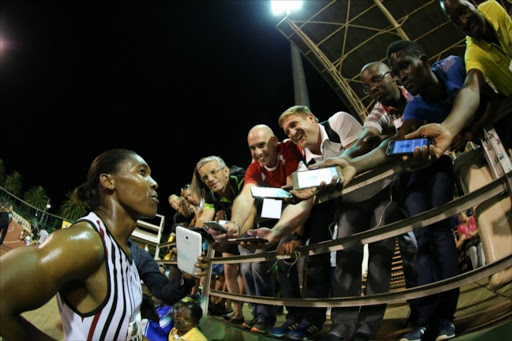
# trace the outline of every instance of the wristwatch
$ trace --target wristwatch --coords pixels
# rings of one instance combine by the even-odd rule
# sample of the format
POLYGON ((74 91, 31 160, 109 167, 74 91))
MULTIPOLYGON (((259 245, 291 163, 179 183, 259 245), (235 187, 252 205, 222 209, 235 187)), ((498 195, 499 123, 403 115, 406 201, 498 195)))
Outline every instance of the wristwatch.
POLYGON ((294 241, 299 240, 303 242, 307 241, 306 240, 306 238, 304 236, 294 232, 294 233, 291 234, 291 239, 294 241))

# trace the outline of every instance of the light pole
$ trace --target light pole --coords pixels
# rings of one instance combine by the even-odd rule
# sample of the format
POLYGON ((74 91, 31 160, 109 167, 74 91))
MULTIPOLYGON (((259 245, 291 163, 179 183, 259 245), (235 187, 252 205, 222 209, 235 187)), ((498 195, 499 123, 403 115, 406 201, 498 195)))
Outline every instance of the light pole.
MULTIPOLYGON (((304 105, 310 107, 309 99, 304 72, 300 50, 290 41, 291 54, 293 78, 294 90, 294 99, 296 105, 304 105)), ((302 5, 302 1, 280 0, 282 1, 272 0, 271 5, 272 11, 274 15, 279 15, 285 12, 287 16, 293 11, 299 9, 302 5)))
POLYGON ((46 211, 47 209, 51 208, 50 201, 50 200, 49 198, 42 213, 39 223, 40 226, 42 226, 42 225, 46 211))

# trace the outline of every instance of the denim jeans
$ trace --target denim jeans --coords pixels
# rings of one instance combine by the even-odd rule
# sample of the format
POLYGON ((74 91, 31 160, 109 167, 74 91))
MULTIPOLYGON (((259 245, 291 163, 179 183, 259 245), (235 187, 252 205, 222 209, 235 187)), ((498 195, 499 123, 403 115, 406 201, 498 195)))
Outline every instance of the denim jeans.
MULTIPOLYGON (((250 262, 240 263, 240 271, 248 296, 262 296, 275 297, 276 292, 275 287, 275 281, 273 271, 274 261, 263 261, 259 262, 250 262)), ((276 320, 276 308, 272 305, 260 304, 252 303, 252 311, 253 317, 257 317, 259 322, 263 322, 267 325, 273 325, 276 320)), ((250 250, 245 248, 240 245, 239 247, 240 255, 246 255, 262 253, 272 250, 264 249, 250 250)))
MULTIPOLYGON (((459 267, 456 247, 450 220, 449 218, 428 226, 414 230, 418 245, 417 263, 418 281, 419 286, 454 276, 459 274, 459 267)), ((403 173, 400 180, 402 188, 405 192, 405 205, 410 216, 415 215, 444 204, 452 200, 454 193, 453 165, 449 156, 444 156, 430 166, 415 172, 403 173)), ((432 323, 436 323, 443 319, 452 321, 455 313, 459 294, 459 288, 423 298, 420 301, 418 324, 425 325, 432 323)))

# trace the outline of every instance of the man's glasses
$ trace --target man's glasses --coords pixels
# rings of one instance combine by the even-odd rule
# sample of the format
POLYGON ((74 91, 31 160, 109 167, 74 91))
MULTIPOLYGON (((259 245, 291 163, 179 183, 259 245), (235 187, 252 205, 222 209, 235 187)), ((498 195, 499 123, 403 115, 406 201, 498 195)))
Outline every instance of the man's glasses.
MULTIPOLYGON (((386 75, 391 73, 392 72, 388 71, 381 75, 376 75, 371 78, 370 81, 371 84, 375 84, 379 83, 383 80, 386 75)), ((365 94, 369 94, 371 91, 371 89, 369 85, 365 84, 363 87, 363 91, 365 94)))
POLYGON ((208 181, 210 174, 213 178, 220 170, 224 169, 224 167, 218 167, 220 168, 213 169, 208 173, 201 177, 201 180, 204 182, 208 181))

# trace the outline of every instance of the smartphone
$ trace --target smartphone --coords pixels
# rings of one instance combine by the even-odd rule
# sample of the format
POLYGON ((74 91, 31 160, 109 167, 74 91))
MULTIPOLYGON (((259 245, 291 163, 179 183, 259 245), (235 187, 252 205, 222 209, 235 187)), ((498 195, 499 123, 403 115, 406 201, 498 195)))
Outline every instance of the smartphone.
POLYGON ((208 233, 206 228, 204 226, 202 227, 189 227, 190 230, 197 232, 202 236, 203 240, 205 240, 209 242, 214 241, 214 239, 212 235, 208 233))
POLYGON ((393 140, 389 142, 386 151, 386 155, 408 155, 413 154, 414 150, 416 146, 420 147, 425 146, 429 147, 433 142, 431 138, 417 138, 419 139, 397 140, 393 140))
POLYGON ((312 170, 296 171, 292 173, 293 189, 301 189, 319 186, 322 182, 329 184, 334 176, 337 176, 339 180, 343 182, 344 178, 340 166, 330 166, 332 167, 320 168, 312 170))
POLYGON ((210 229, 210 228, 220 232, 226 233, 228 232, 226 228, 222 225, 215 221, 205 221, 204 224, 205 225, 210 229))
POLYGON ((243 242, 249 242, 264 243, 268 243, 268 240, 263 238, 255 237, 241 237, 239 238, 234 238, 228 239, 228 242, 234 242, 238 243, 243 242))
POLYGON ((287 191, 281 188, 275 187, 264 187, 252 186, 251 189, 251 193, 253 197, 267 198, 276 199, 281 199, 292 198, 293 196, 287 191))
POLYGON ((177 264, 179 269, 183 271, 192 275, 197 272, 202 270, 194 266, 197 261, 198 261, 198 257, 201 256, 202 250, 202 237, 200 233, 196 232, 184 227, 180 226, 176 226, 176 238, 177 260, 177 264))

